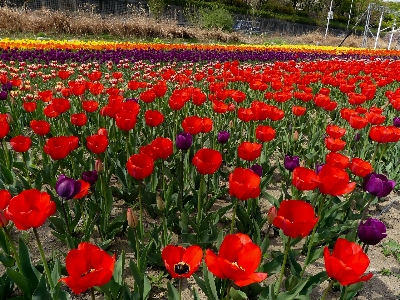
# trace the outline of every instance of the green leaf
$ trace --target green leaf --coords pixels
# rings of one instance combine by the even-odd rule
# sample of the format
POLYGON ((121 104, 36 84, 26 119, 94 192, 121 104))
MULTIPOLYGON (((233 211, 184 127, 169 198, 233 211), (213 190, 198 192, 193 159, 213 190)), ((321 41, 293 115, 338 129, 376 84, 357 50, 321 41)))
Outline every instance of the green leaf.
POLYGON ((289 263, 290 269, 292 274, 299 278, 300 278, 300 274, 302 270, 302 268, 298 262, 297 261, 292 250, 289 250, 289 263))
POLYGON ((5 183, 10 185, 14 183, 15 178, 14 176, 14 172, 11 170, 7 169, 7 167, 5 165, 1 164, 0 166, 1 174, 3 178, 5 183))
POLYGON ((46 285, 46 279, 44 274, 43 273, 40 279, 39 284, 34 292, 32 299, 33 300, 52 300, 52 297, 46 285))
POLYGON ((310 255, 308 264, 310 264, 314 262, 319 259, 322 255, 322 253, 324 250, 324 248, 322 247, 320 248, 315 250, 311 252, 311 255, 310 255))
POLYGON ((32 289, 35 289, 39 283, 40 274, 32 265, 30 258, 29 249, 21 238, 19 240, 19 254, 20 262, 22 270, 20 270, 25 277, 29 280, 32 285, 32 289))
POLYGON ((27 278, 25 276, 18 272, 10 268, 7 268, 6 272, 10 278, 14 281, 18 288, 25 294, 30 296, 33 292, 33 289, 31 288, 31 284, 27 278))
POLYGON ((123 289, 123 300, 132 300, 130 291, 126 283, 125 282, 123 289))
POLYGON ((239 290, 237 290, 233 288, 231 288, 229 293, 230 297, 234 300, 242 300, 247 299, 247 295, 243 292, 239 290))
POLYGON ((278 293, 277 300, 291 300, 295 299, 303 288, 307 283, 307 279, 303 279, 305 280, 299 282, 291 291, 285 292, 278 293))
POLYGON ((58 217, 51 216, 47 219, 51 222, 51 224, 56 231, 61 234, 65 234, 65 227, 66 227, 65 223, 63 219, 58 217))
POLYGON ((0 253, 0 260, 6 268, 13 267, 15 263, 15 259, 12 256, 4 254, 5 253, 0 253))
POLYGON ((282 264, 283 260, 283 254, 279 254, 271 261, 265 264, 260 268, 260 272, 268 273, 269 276, 276 273, 278 271, 282 264))
POLYGON ((125 258, 125 253, 123 250, 120 256, 115 264, 114 271, 113 275, 114 279, 118 284, 123 285, 123 274, 125 258))
POLYGON ((203 265, 203 275, 207 290, 207 293, 208 299, 213 300, 218 300, 218 295, 216 290, 215 281, 213 274, 209 271, 204 262, 203 265))
POLYGON ((144 276, 143 289, 143 300, 146 300, 150 294, 151 288, 151 283, 147 276, 144 276))
POLYGON ((170 283, 172 282, 168 282, 167 284, 168 290, 168 300, 178 300, 180 299, 178 290, 170 283))
POLYGON ((203 280, 195 274, 193 274, 193 278, 194 278, 197 284, 203 292, 204 294, 208 295, 208 293, 206 285, 204 281, 205 280, 203 280))

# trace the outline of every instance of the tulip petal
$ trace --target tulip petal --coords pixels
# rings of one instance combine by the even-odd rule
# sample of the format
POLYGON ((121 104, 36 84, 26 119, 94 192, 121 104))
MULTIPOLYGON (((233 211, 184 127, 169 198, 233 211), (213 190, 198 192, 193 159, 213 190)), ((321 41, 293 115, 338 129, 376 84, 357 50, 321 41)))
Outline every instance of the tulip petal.
POLYGON ((238 265, 242 267, 245 271, 247 274, 252 273, 257 269, 261 261, 262 254, 259 246, 253 243, 246 243, 241 250, 238 255, 238 262, 237 260, 238 265))
POLYGON ((214 252, 213 252, 209 249, 206 250, 205 262, 207 267, 209 271, 219 278, 224 279, 226 278, 225 274, 223 273, 218 261, 218 257, 216 256, 214 252))
POLYGON ((219 257, 227 260, 231 262, 237 262, 238 260, 238 254, 240 250, 241 250, 243 246, 241 240, 237 235, 233 234, 226 236, 221 244, 219 251, 219 257))
POLYGON ((262 281, 267 278, 268 274, 266 273, 253 273, 244 278, 242 278, 234 281, 234 282, 237 286, 241 287, 249 285, 253 283, 257 283, 262 281))

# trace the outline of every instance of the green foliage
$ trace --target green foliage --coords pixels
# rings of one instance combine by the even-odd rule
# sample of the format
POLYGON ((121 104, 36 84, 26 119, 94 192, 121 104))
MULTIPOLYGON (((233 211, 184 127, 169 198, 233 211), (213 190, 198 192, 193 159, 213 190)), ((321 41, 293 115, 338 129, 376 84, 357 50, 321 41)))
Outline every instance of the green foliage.
POLYGON ((148 0, 148 3, 147 3, 150 10, 151 15, 155 18, 158 19, 162 16, 164 10, 164 6, 165 6, 164 0, 148 0))
POLYGON ((213 9, 208 9, 204 8, 200 9, 200 16, 199 20, 200 24, 199 25, 204 28, 209 28, 220 29, 230 31, 232 30, 234 23, 233 17, 228 10, 222 7, 216 7, 213 9))

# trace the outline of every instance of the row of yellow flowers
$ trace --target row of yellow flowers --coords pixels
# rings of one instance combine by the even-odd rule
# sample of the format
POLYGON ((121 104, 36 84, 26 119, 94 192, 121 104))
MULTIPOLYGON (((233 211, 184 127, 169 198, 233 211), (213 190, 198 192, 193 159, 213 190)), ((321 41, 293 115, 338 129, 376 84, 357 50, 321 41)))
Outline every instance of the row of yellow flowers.
POLYGON ((97 41, 63 40, 44 40, 22 39, 6 39, 0 39, 0 48, 6 49, 8 48, 31 49, 66 49, 79 50, 83 49, 102 50, 125 49, 123 50, 144 49, 167 50, 179 49, 188 50, 214 50, 245 51, 249 50, 256 51, 290 51, 314 53, 341 54, 374 55, 379 56, 400 56, 400 51, 396 50, 384 50, 380 49, 376 50, 370 49, 342 47, 303 45, 232 45, 210 44, 187 44, 153 43, 123 42, 97 41))

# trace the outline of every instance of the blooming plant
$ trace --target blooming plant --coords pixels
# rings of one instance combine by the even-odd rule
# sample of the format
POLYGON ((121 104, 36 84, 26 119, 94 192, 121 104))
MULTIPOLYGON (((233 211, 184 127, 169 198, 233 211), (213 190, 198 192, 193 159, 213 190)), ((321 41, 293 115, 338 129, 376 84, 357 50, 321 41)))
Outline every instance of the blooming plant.
POLYGON ((400 137, 400 85, 398 52, 378 50, 371 55, 370 50, 345 48, 340 50, 307 46, 278 46, 167 44, 40 41, 1 39, 0 47, 0 259, 5 271, 0 280, 0 299, 9 299, 17 289, 28 299, 68 299, 70 293, 79 294, 89 292, 94 300, 97 292, 107 299, 150 299, 156 279, 150 280, 149 268, 172 280, 167 283, 168 299, 181 299, 187 278, 190 298, 199 299, 196 283, 208 299, 305 299, 327 280, 329 284, 321 299, 326 299, 336 281, 343 299, 352 299, 365 281, 370 280, 368 250, 390 234, 379 217, 370 218, 370 208, 398 191, 399 167, 397 163, 400 137), (64 245, 51 256, 43 250, 38 229, 51 227, 51 233, 64 245), (14 230, 33 231, 42 262, 31 263, 32 244, 15 240, 14 230), (129 252, 129 269, 134 281, 126 280, 125 252, 129 252), (272 251, 269 247, 272 238, 281 246, 272 251), (319 272, 309 276, 312 263, 319 272), (324 259, 326 269, 313 262, 324 259), (122 253, 115 246, 127 242, 122 253), (277 280, 269 280, 273 274, 278 274, 277 280))

